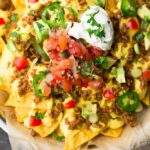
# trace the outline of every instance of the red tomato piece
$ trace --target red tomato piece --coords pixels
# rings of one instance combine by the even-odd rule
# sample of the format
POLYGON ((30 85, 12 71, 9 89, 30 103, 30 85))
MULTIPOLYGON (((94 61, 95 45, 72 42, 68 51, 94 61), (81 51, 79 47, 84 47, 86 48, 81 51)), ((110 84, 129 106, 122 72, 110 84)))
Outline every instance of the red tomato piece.
POLYGON ((95 56, 98 57, 96 56, 101 56, 103 52, 101 49, 93 46, 92 46, 88 48, 90 53, 91 53, 95 56))
POLYGON ((51 85, 55 87, 57 87, 57 84, 56 79, 54 79, 51 81, 51 85))
POLYGON ((150 70, 146 70, 148 71, 144 71, 142 74, 142 78, 143 76, 144 80, 150 80, 150 70))
POLYGON ((62 75, 65 73, 65 70, 57 70, 53 72, 52 73, 55 79, 56 80, 60 81, 65 79, 65 76, 62 75))
POLYGON ((29 125, 34 127, 37 126, 38 126, 42 125, 42 121, 39 119, 37 119, 33 116, 31 116, 29 121, 29 125))
POLYGON ((62 86, 63 90, 67 92, 72 90, 72 82, 71 81, 66 79, 67 80, 63 80, 62 82, 62 86))
POLYGON ((112 88, 107 88, 109 89, 105 89, 103 92, 103 96, 108 99, 110 99, 110 100, 115 98, 114 92, 113 92, 112 88))
POLYGON ((20 71, 26 67, 28 63, 29 62, 25 59, 20 57, 16 57, 13 62, 14 65, 18 71, 20 71))
POLYGON ((29 3, 35 3, 39 2, 39 0, 28 0, 29 3))
POLYGON ((82 79, 74 79, 73 81, 73 85, 81 86, 82 85, 81 80, 82 79))
POLYGON ((92 54, 93 53, 87 52, 85 55, 85 60, 88 61, 92 61, 94 57, 92 54))
POLYGON ((60 60, 61 59, 59 55, 57 50, 53 50, 55 51, 51 51, 51 54, 50 52, 49 57, 53 60, 60 60))
POLYGON ((77 57, 81 57, 86 54, 87 51, 84 45, 75 41, 76 40, 71 39, 69 43, 69 51, 70 55, 73 55, 77 57))
POLYGON ((88 86, 96 90, 100 90, 104 85, 104 81, 103 80, 99 81, 101 80, 92 80, 94 81, 90 81, 88 84, 88 86))
POLYGON ((51 35, 48 40, 44 43, 44 46, 48 51, 57 50, 58 46, 58 40, 56 36, 55 35, 51 35))
POLYGON ((69 69, 71 69, 73 66, 74 61, 70 59, 62 59, 62 60, 55 63, 51 68, 51 72, 53 73, 57 71, 69 69))
POLYGON ((126 23, 127 28, 135 30, 138 30, 139 28, 139 26, 136 20, 132 18, 132 19, 129 20, 127 24, 126 23))
POLYGON ((51 87, 47 86, 45 86, 44 89, 44 94, 47 98, 51 93, 51 87))
POLYGON ((73 100, 71 100, 66 103, 65 104, 65 108, 69 109, 74 108, 75 108, 75 101, 73 100))
POLYGON ((4 25, 6 23, 4 19, 0 17, 0 25, 4 25))
POLYGON ((60 52, 62 52, 67 49, 68 49, 68 39, 66 35, 62 34, 58 37, 58 44, 60 48, 60 52))

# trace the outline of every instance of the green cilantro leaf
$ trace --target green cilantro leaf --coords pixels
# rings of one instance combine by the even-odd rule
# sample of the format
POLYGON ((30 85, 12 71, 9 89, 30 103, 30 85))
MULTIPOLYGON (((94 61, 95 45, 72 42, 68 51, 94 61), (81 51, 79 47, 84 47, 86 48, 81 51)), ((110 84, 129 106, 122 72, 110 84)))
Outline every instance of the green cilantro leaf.
POLYGON ((138 32, 140 33, 137 33, 135 38, 137 42, 139 42, 144 39, 144 36, 142 32, 138 32))
POLYGON ((6 23, 4 27, 4 29, 9 29, 11 24, 10 23, 6 23))
POLYGON ((12 14, 12 16, 10 18, 11 21, 17 21, 17 14, 16 13, 12 14))
POLYGON ((35 116, 36 119, 43 119, 45 114, 36 113, 35 116))
POLYGON ((52 134, 52 138, 55 139, 55 140, 60 142, 64 142, 65 137, 63 136, 58 135, 56 132, 53 132, 52 134))
POLYGON ((11 37, 13 37, 17 39, 21 38, 20 37, 20 36, 17 32, 13 31, 12 33, 11 31, 11 37))
POLYGON ((108 69, 111 67, 112 67, 112 65, 117 61, 113 58, 109 57, 98 56, 100 57, 96 57, 94 60, 94 64, 99 67, 103 67, 102 68, 107 70, 108 69))
POLYGON ((146 30, 149 25, 149 22, 145 21, 144 22, 141 26, 142 29, 145 30, 146 30))

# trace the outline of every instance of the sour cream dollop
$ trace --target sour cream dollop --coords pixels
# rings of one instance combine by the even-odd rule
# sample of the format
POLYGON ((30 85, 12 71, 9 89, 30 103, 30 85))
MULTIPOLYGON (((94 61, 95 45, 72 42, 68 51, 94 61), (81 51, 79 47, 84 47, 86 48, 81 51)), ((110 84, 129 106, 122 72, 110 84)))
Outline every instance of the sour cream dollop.
POLYGON ((74 22, 72 27, 69 29, 68 34, 73 37, 77 39, 83 39, 90 44, 99 48, 105 51, 111 49, 111 44, 112 46, 114 32, 112 23, 106 11, 102 8, 98 6, 91 6, 86 12, 85 11, 81 17, 81 21, 80 23, 74 22), (98 35, 100 34, 96 31, 101 31, 102 29, 103 35, 104 36, 98 35))

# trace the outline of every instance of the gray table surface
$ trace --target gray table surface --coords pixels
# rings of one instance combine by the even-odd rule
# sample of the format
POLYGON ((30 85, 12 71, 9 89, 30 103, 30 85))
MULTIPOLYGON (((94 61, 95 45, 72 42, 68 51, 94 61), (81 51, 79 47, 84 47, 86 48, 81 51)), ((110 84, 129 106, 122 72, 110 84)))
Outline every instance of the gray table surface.
POLYGON ((11 150, 11 147, 9 141, 8 136, 0 127, 0 150, 11 150))

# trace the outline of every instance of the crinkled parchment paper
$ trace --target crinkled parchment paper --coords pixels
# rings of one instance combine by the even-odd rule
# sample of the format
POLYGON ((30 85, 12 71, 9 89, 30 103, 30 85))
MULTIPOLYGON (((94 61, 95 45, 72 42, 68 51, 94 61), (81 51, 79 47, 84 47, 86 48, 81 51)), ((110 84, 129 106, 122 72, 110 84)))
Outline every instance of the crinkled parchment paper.
MULTIPOLYGON (((113 138, 104 136, 99 136, 91 141, 82 148, 80 148, 84 150, 89 148, 86 148, 91 145, 95 145, 97 150, 150 150, 150 108, 147 108, 138 114, 138 125, 134 128, 133 128, 126 126, 121 137, 117 138, 113 138)), ((6 114, 6 118, 8 130, 9 138, 12 146, 12 150, 62 150, 63 148, 63 143, 58 143, 52 139, 50 138, 45 138, 47 139, 37 137, 33 137, 29 134, 29 130, 28 130, 22 125, 15 120, 13 116, 12 109, 5 109, 6 114)))

